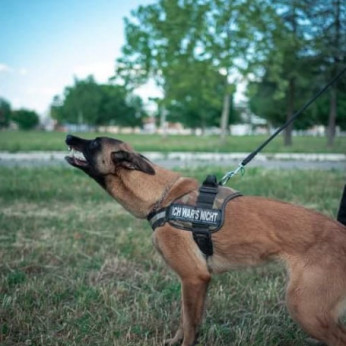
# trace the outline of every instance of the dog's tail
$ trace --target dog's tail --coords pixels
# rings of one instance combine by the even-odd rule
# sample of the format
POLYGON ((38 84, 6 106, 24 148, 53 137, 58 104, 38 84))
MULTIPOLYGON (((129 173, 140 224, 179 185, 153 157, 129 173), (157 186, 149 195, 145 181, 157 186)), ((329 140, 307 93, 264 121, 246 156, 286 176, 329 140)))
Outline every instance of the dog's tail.
POLYGON ((345 185, 343 193, 341 200, 339 209, 337 217, 337 220, 342 224, 346 226, 346 185, 345 185))

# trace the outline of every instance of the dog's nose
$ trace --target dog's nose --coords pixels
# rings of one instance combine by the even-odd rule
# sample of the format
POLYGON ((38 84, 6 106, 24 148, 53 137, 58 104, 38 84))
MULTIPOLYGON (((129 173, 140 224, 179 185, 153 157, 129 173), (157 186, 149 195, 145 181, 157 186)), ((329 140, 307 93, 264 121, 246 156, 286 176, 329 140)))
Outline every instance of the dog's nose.
POLYGON ((66 140, 65 141, 66 143, 72 140, 73 136, 69 134, 66 136, 66 140))
POLYGON ((68 134, 66 137, 65 142, 67 145, 72 145, 74 141, 78 138, 72 135, 68 134))

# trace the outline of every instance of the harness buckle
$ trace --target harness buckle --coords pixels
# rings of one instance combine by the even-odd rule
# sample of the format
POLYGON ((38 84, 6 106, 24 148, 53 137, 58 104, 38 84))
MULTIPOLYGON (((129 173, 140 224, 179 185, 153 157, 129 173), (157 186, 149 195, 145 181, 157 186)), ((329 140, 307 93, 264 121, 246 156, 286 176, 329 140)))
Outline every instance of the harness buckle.
POLYGON ((211 236, 211 234, 208 229, 194 229, 192 233, 193 233, 193 238, 202 252, 208 257, 213 255, 213 246, 211 236))

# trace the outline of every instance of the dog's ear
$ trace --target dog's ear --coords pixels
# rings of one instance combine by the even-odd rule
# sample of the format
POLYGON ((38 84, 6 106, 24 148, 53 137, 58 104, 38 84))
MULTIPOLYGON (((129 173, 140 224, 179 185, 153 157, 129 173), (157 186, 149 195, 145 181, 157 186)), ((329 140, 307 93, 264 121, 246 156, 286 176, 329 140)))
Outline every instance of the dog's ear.
POLYGON ((141 171, 147 174, 154 175, 155 171, 151 164, 149 162, 144 156, 134 152, 130 152, 121 150, 119 151, 113 152, 111 153, 111 157, 115 165, 116 165, 132 170, 136 170, 141 171))

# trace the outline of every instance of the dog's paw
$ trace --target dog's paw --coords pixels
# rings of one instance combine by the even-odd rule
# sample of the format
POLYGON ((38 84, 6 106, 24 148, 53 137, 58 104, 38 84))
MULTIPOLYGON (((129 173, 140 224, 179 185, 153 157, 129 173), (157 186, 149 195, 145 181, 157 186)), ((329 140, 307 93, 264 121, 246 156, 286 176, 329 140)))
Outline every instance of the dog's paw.
POLYGON ((168 346, 178 345, 181 344, 182 339, 178 339, 174 337, 175 338, 169 338, 171 339, 164 340, 163 345, 168 346))
POLYGON ((183 339, 183 333, 181 329, 179 329, 176 333, 174 337, 169 339, 165 340, 163 345, 169 346, 178 345, 178 344, 180 345, 183 339))

